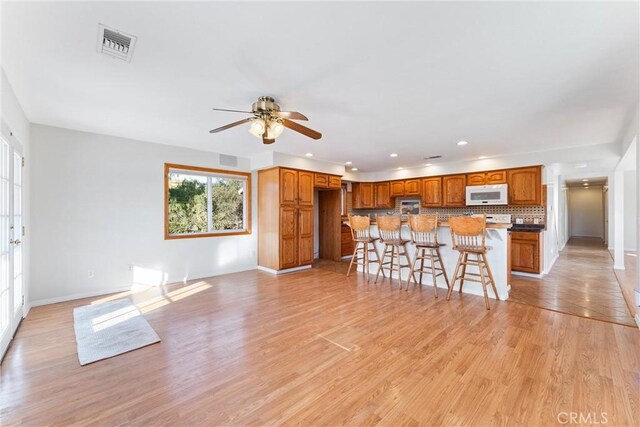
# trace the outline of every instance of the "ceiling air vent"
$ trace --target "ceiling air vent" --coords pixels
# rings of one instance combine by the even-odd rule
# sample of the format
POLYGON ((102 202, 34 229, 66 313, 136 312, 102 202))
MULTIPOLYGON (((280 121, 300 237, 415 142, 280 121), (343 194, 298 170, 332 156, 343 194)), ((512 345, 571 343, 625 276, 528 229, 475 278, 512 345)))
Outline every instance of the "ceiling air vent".
POLYGON ((97 43, 97 51, 102 54, 130 62, 133 53, 137 38, 136 37, 120 31, 107 27, 103 24, 99 24, 98 38, 97 43))

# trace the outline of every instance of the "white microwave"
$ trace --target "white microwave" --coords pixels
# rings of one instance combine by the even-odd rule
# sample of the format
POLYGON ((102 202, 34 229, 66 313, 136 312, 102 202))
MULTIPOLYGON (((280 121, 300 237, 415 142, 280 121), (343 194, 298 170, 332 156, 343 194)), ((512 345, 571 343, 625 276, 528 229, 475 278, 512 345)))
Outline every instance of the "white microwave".
POLYGON ((498 185, 470 186, 466 186, 466 206, 487 205, 508 205, 508 199, 507 184, 496 184, 498 185))

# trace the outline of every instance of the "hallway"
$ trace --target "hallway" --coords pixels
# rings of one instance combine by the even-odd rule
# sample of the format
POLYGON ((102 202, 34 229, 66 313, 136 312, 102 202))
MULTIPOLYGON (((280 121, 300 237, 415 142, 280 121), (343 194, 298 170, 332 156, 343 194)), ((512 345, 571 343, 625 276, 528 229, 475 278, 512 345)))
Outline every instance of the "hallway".
POLYGON ((571 238, 549 274, 542 279, 534 279, 513 275, 509 301, 521 303, 559 312, 635 327, 636 324, 630 313, 613 270, 613 262, 609 253, 600 239, 590 238, 571 238))

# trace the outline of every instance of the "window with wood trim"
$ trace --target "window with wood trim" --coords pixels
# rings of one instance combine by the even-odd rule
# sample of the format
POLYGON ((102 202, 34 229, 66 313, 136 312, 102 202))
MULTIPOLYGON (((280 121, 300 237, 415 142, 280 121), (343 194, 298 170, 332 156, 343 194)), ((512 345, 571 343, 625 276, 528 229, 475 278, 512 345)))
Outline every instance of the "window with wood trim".
POLYGON ((165 239, 169 239, 247 234, 251 233, 251 173, 249 173, 172 164, 165 164, 165 239))

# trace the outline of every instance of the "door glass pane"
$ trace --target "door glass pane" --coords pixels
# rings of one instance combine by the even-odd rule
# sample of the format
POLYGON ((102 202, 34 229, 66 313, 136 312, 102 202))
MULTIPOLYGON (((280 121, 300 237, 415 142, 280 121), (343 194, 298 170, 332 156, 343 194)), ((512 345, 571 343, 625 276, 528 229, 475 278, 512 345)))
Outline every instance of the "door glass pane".
POLYGON ((14 287, 13 292, 14 303, 13 305, 14 309, 13 313, 15 314, 22 309, 22 282, 23 278, 22 265, 22 243, 21 245, 22 235, 23 218, 22 207, 22 156, 18 153, 14 153, 14 161, 13 176, 14 180, 13 191, 13 223, 14 227, 13 232, 13 238, 16 242, 13 246, 13 283, 14 287))

